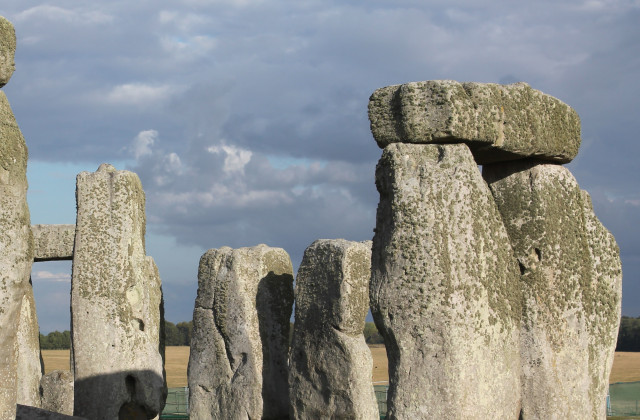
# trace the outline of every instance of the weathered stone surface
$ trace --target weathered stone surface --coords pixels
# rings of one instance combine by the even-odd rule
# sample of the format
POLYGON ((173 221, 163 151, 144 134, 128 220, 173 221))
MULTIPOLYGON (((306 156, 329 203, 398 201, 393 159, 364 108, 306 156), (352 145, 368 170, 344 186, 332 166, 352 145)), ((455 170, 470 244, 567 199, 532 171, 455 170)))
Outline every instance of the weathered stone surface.
POLYGON ((524 291, 524 315, 521 336, 521 349, 523 368, 523 419, 604 418, 608 378, 616 341, 620 314, 621 292, 621 269, 617 246, 613 238, 602 226, 593 213, 590 201, 567 169, 561 166, 530 161, 504 163, 483 166, 483 175, 489 184, 501 213, 522 273, 521 284, 524 291))
POLYGON ((36 262, 41 261, 66 260, 71 260, 73 256, 73 250, 75 235, 75 225, 65 224, 39 224, 31 226, 34 239, 34 259, 36 262))
POLYGON ((520 408, 520 392, 519 330, 521 311, 518 269, 507 235, 492 197, 467 146, 463 144, 445 145, 421 145, 396 143, 385 148, 376 170, 376 183, 380 196, 372 253, 371 308, 376 325, 384 337, 389 363, 390 383, 388 405, 389 419, 457 419, 466 418, 517 419, 520 408))
POLYGON ((33 258, 33 241, 30 226, 30 217, 26 198, 27 188, 26 170, 27 164, 27 148, 4 92, 0 91, 0 419, 10 418, 15 415, 16 399, 17 336, 18 324, 23 298, 28 286, 33 258))
POLYGON ((290 258, 283 249, 260 245, 250 248, 233 249, 226 247, 208 250, 200 260, 198 276, 198 289, 193 318, 194 326, 188 370, 190 411, 190 417, 196 419, 278 419, 287 417, 289 407, 287 374, 288 338, 293 301, 293 278, 290 258))
POLYGON ((0 87, 2 87, 8 83, 15 69, 14 59, 16 47, 16 37, 13 25, 4 17, 0 16, 0 87))
POLYGON ((77 177, 77 218, 72 283, 72 331, 74 386, 74 414, 94 419, 117 419, 121 410, 133 413, 144 413, 150 419, 162 410, 166 393, 163 364, 164 350, 160 343, 163 310, 161 282, 153 259, 145 256, 144 236, 145 232, 145 198, 139 178, 132 172, 118 171, 110 165, 102 164, 95 173, 82 172, 77 177))
POLYGON ((291 405, 290 418, 297 419, 343 418, 356 419, 379 419, 379 414, 371 380, 372 358, 363 336, 365 318, 369 310, 368 292, 371 273, 371 242, 352 242, 344 240, 317 240, 306 249, 296 280, 296 294, 295 321, 291 354, 289 380, 291 405))
POLYGON ((559 100, 534 89, 525 83, 506 85, 475 83, 461 83, 449 80, 416 82, 382 88, 375 91, 369 100, 369 115, 372 133, 381 149, 391 143, 467 143, 479 164, 508 160, 514 160, 532 156, 556 162, 569 162, 577 155, 580 144, 580 122, 578 114, 570 107, 559 100))
POLYGON ((24 295, 21 309, 21 313, 18 328, 18 337, 17 341, 18 345, 17 378, 17 403, 34 407, 40 407, 40 382, 43 372, 43 366, 40 349, 39 330, 35 302, 31 285, 29 285, 24 295))
POLYGON ((15 419, 18 420, 88 420, 83 417, 71 416, 42 409, 23 405, 17 405, 15 412, 15 419))
POLYGON ((73 374, 69 371, 54 370, 43 376, 40 383, 41 389, 41 407, 46 410, 67 415, 72 415, 74 406, 74 382, 73 374))

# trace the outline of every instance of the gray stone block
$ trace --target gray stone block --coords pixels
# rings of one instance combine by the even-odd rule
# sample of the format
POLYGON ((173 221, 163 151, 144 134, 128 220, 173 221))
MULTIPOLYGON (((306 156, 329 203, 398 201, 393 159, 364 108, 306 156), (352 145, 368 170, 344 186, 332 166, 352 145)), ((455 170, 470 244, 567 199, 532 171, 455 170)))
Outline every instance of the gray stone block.
POLYGON ((198 419, 278 419, 287 417, 289 405, 287 375, 288 338, 293 301, 293 278, 290 258, 283 249, 259 245, 251 248, 232 249, 227 247, 207 251, 200 260, 198 276, 198 289, 193 318, 194 326, 188 370, 190 417, 198 419))
POLYGON ((11 77, 15 69, 15 65, 14 61, 16 46, 16 37, 13 25, 4 17, 0 16, 0 88, 7 84, 11 77))
POLYGON ((16 373, 17 365, 17 334, 23 299, 28 287, 33 259, 33 240, 30 225, 30 216, 26 198, 27 190, 26 168, 28 154, 26 144, 4 93, 0 90, 0 272, 0 419, 10 418, 15 415, 17 391, 16 373))
POLYGON ((568 169, 561 166, 533 161, 521 161, 483 166, 483 174, 491 189, 507 230, 520 267, 524 299, 523 324, 521 334, 521 349, 523 368, 523 419, 551 418, 605 418, 608 378, 613 359, 620 317, 622 274, 618 248, 613 237, 594 216, 589 196, 582 191, 568 169))
POLYGON ((380 419, 371 379, 372 357, 363 335, 365 318, 369 310, 369 282, 371 275, 371 242, 353 242, 340 239, 336 240, 317 240, 306 249, 296 278, 296 298, 294 331, 290 360, 289 383, 291 404, 290 419, 344 418, 355 419, 380 419))
POLYGON ((517 419, 520 408, 520 375, 519 332, 521 309, 518 266, 493 198, 467 146, 463 144, 441 145, 425 145, 396 143, 386 147, 376 169, 376 184, 380 195, 372 253, 372 277, 370 287, 371 309, 376 325, 384 338, 389 362, 388 419, 459 419, 466 418, 517 419))
POLYGON ((94 419, 114 419, 122 413, 132 416, 145 414, 149 419, 161 412, 166 395, 163 364, 164 350, 160 341, 163 308, 161 282, 153 259, 145 255, 144 237, 145 231, 145 198, 139 178, 132 172, 118 171, 110 165, 102 164, 95 173, 82 172, 77 177, 77 219, 72 278, 72 324, 74 388, 74 414, 94 419))
POLYGON ((67 224, 38 224, 31 226, 34 239, 34 260, 37 262, 42 261, 71 260, 73 257, 73 250, 75 235, 75 225, 67 224))
POLYGON ((382 88, 375 91, 369 100, 369 116, 372 134, 381 148, 395 142, 414 143, 467 143, 479 164, 532 157, 562 163, 571 161, 577 155, 580 144, 580 119, 573 109, 559 100, 532 88, 525 83, 506 85, 475 83, 461 83, 449 80, 422 81, 382 88))

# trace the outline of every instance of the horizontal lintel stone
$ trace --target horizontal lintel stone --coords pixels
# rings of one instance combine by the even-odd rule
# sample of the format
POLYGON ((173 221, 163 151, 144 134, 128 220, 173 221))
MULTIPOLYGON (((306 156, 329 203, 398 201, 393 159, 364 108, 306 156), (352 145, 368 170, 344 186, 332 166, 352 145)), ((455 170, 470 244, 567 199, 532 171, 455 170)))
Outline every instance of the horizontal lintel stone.
POLYGON ((369 116, 372 133, 379 147, 383 148, 392 143, 466 143, 471 150, 477 163, 481 164, 532 157, 547 161, 562 163, 570 162, 577 154, 580 144, 580 120, 578 114, 570 107, 561 101, 532 88, 524 82, 507 85, 484 83, 462 83, 450 80, 437 80, 409 83, 385 87, 377 90, 371 95, 369 103, 369 116))
POLYGON ((75 225, 71 224, 37 224, 31 226, 34 240, 34 261, 42 261, 71 260, 73 257, 73 251, 75 236, 75 225))

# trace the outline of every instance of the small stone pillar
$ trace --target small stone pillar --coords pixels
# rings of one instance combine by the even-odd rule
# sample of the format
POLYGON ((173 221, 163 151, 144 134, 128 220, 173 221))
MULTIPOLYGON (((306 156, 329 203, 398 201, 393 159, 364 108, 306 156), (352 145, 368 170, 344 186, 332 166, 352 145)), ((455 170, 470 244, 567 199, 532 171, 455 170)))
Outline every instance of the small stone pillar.
POLYGON ((102 164, 95 173, 82 172, 77 177, 77 217, 71 288, 72 328, 72 369, 75 378, 74 391, 74 415, 93 419, 136 418, 143 415, 150 419, 162 411, 166 395, 163 363, 164 351, 160 338, 163 325, 163 307, 161 281, 153 259, 145 255, 145 197, 139 178, 133 172, 117 171, 112 165, 102 164))
POLYGON ((371 273, 371 242, 352 242, 340 239, 336 240, 317 240, 306 249, 297 275, 296 290, 295 320, 291 353, 289 380, 291 404, 290 419, 344 418, 355 419, 380 419, 371 379, 372 357, 363 335, 365 318, 369 310, 368 292, 371 273))
POLYGON ((260 245, 250 248, 232 249, 228 247, 208 250, 201 258, 198 273, 198 289, 193 318, 194 326, 188 370, 190 417, 196 419, 279 419, 288 417, 289 404, 287 376, 288 341, 293 301, 293 284, 292 265, 288 254, 282 249, 260 245))

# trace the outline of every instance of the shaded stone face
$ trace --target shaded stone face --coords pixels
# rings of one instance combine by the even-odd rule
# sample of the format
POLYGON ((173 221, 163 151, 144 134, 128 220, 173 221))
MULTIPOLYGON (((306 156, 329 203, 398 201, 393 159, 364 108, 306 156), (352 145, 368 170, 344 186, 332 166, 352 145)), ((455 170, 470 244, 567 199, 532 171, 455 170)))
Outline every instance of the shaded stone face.
POLYGON ((605 418, 608 377, 613 359, 620 316, 621 290, 621 268, 617 246, 612 236, 595 217, 588 194, 581 190, 571 173, 562 166, 531 161, 522 161, 483 166, 483 175, 488 182, 500 211, 521 269, 521 283, 524 295, 524 315, 521 336, 521 348, 523 368, 523 418, 605 418))
POLYGON ((17 403, 34 407, 41 407, 40 388, 40 382, 43 372, 43 365, 41 357, 38 321, 32 287, 29 285, 24 295, 22 304, 18 330, 17 390, 17 403))
POLYGON ((4 92, 0 91, 0 418, 12 418, 15 414, 16 399, 17 333, 23 300, 28 287, 33 259, 33 240, 30 227, 30 217, 26 198, 27 188, 26 170, 27 164, 27 148, 4 92))
POLYGON ((364 321, 369 309, 368 295, 371 263, 371 242, 353 242, 340 240, 317 240, 306 249, 296 280, 296 299, 294 332, 291 352, 289 381, 291 404, 290 418, 332 418, 377 419, 379 414, 371 380, 372 358, 363 336, 364 321))
POLYGON ((533 157, 556 162, 569 162, 577 155, 580 144, 580 121, 576 112, 567 105, 555 98, 533 89, 525 83, 506 85, 474 83, 463 83, 447 80, 416 82, 380 88, 372 94, 369 103, 369 116, 372 134, 381 148, 395 142, 414 143, 466 143, 472 150, 475 160, 480 164, 533 157))
POLYGON ((289 328, 293 302, 293 280, 291 260, 283 249, 259 245, 251 248, 233 249, 226 247, 210 250, 201 257, 198 274, 198 289, 193 318, 194 326, 188 370, 190 411, 190 418, 206 419, 273 419, 286 418, 288 414, 287 360, 289 328))
POLYGON ((7 84, 11 77, 15 69, 15 64, 14 60, 16 47, 16 39, 14 27, 8 20, 1 16, 0 17, 0 88, 7 84))
POLYGON ((55 370, 44 375, 40 382, 42 396, 41 401, 42 408, 50 411, 67 415, 72 415, 74 406, 73 402, 74 398, 74 389, 73 374, 69 371, 63 371, 55 370))
POLYGON ((72 323, 73 369, 75 377, 74 414, 93 419, 116 419, 122 407, 138 407, 151 419, 163 409, 166 392, 163 364, 164 350, 160 341, 163 318, 161 281, 153 259, 145 255, 144 237, 145 229, 145 198, 139 178, 132 172, 118 171, 110 165, 102 164, 95 173, 82 172, 77 177, 77 217, 72 282, 72 323))
POLYGON ((388 405, 389 417, 401 419, 430 418, 448 419, 471 418, 517 418, 520 407, 520 382, 519 329, 521 308, 518 269, 507 235, 492 197, 466 145, 425 145, 396 143, 386 147, 376 169, 376 184, 380 195, 372 253, 372 277, 370 287, 371 310, 377 327, 384 337, 388 355, 390 383, 388 405))

